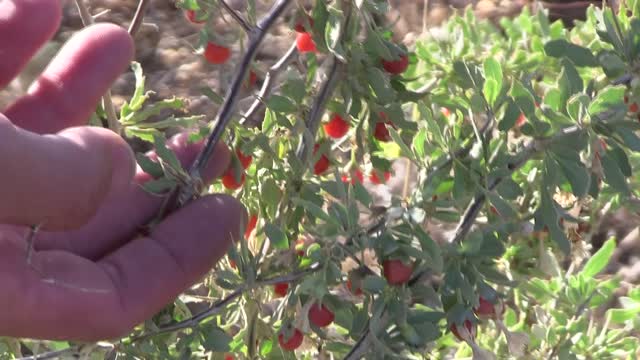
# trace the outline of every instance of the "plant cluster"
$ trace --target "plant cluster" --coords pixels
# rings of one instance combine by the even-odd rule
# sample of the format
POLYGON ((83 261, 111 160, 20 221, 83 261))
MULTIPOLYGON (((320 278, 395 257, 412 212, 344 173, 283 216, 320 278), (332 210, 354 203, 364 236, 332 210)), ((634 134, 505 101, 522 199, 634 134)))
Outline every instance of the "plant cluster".
POLYGON ((234 56, 231 43, 223 44, 208 26, 219 12, 229 12, 250 38, 224 99, 211 88, 202 91, 222 107, 216 118, 224 133, 216 133, 202 115, 149 120, 166 109, 181 110, 185 104, 180 98, 149 103, 140 66, 134 65, 137 82, 134 95, 119 113, 124 135, 151 142, 159 155, 157 162, 139 154, 139 165, 155 178, 144 185, 149 192, 163 193, 198 183, 197 172, 182 168, 166 145, 163 130, 177 126, 197 128, 191 140, 211 139, 213 133, 232 147, 233 161, 222 179, 203 189, 207 192, 228 192, 245 202, 250 214, 244 237, 212 271, 202 285, 211 304, 203 313, 190 313, 187 295, 107 349, 128 358, 293 359, 329 358, 352 359, 492 358, 635 359, 639 349, 637 334, 640 288, 631 288, 611 307, 620 278, 599 276, 615 250, 615 240, 609 240, 599 249, 589 249, 592 224, 603 209, 633 208, 640 189, 635 173, 639 163, 640 43, 640 1, 629 0, 618 10, 589 8, 586 20, 567 30, 561 22, 550 23, 543 12, 500 20, 500 27, 475 18, 470 11, 450 19, 443 29, 428 32, 409 48, 394 42, 391 31, 374 20, 388 11, 386 0, 315 1, 312 9, 290 8, 292 47, 268 71, 253 105, 245 114, 233 111, 239 85, 254 89, 257 77, 252 55, 283 1, 277 1, 272 11, 259 21, 254 0, 243 14, 233 11, 222 1, 181 0, 186 19, 202 27, 198 46, 207 62, 221 66, 234 56), (375 203, 368 189, 391 180, 394 160, 406 158, 417 179, 417 185, 383 204, 375 203), (425 224, 436 222, 452 229, 448 238, 438 241, 425 224))

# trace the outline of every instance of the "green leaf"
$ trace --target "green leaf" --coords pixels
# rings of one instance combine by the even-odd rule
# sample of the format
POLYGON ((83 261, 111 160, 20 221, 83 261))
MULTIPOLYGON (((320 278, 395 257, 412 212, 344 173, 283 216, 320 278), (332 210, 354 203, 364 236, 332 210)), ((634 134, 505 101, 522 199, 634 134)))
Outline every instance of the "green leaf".
POLYGON ((474 88, 479 91, 483 88, 484 84, 484 80, 480 71, 476 65, 470 63, 466 63, 461 61, 454 61, 453 68, 460 81, 460 86, 466 89, 474 88))
POLYGON ((484 95, 488 103, 493 107, 501 91, 503 83, 503 76, 501 66, 499 62, 493 58, 487 58, 484 62, 484 66, 485 82, 483 90, 484 95))
POLYGON ((392 103, 395 99, 395 91, 391 86, 388 77, 379 69, 374 67, 370 67, 366 69, 367 75, 367 81, 374 93, 378 101, 383 104, 392 103))
POLYGON ((379 276, 375 275, 367 275, 362 282, 362 288, 366 291, 372 293, 381 293, 385 288, 387 283, 385 279, 379 276))
POLYGON ((135 86, 134 93, 130 101, 125 103, 121 109, 120 120, 132 113, 137 111, 141 109, 144 103, 148 98, 149 93, 144 93, 145 87, 145 78, 143 75, 143 71, 140 63, 136 62, 132 62, 131 65, 136 81, 135 86))
POLYGON ((607 265, 616 247, 616 243, 615 238, 611 238, 606 241, 598 251, 589 259, 584 267, 580 273, 586 278, 591 278, 600 273, 607 265))
POLYGON ((372 199, 366 188, 358 182, 356 182, 353 186, 354 194, 356 199, 363 205, 367 207, 368 207, 372 204, 372 199))
POLYGON ((608 110, 611 110, 611 108, 616 106, 622 104, 624 95, 627 89, 623 86, 611 86, 599 91, 597 95, 594 100, 590 104, 588 109, 590 114, 595 115, 608 110))
POLYGON ((182 169, 181 164, 174 152, 166 146, 166 142, 165 138, 161 135, 154 135, 154 139, 155 151, 158 156, 162 160, 175 170, 182 169))
POLYGON ((271 95, 267 103, 267 107, 275 112, 287 114, 289 113, 293 113, 297 111, 297 107, 289 98, 279 95, 271 95))
POLYGON ((640 305, 633 308, 624 309, 616 308, 610 308, 606 313, 605 317, 610 318, 610 321, 616 324, 621 324, 633 319, 635 319, 640 312, 640 305))
POLYGON ((185 104, 184 100, 179 98, 172 98, 170 99, 165 99, 148 106, 142 111, 137 111, 128 115, 125 117, 120 119, 121 123, 125 126, 134 125, 146 120, 150 117, 160 114, 162 111, 167 109, 178 110, 183 108, 185 104))
POLYGON ((426 154, 425 150, 425 146, 427 137, 427 132, 425 128, 420 128, 418 132, 414 138, 413 139, 412 145, 416 155, 419 161, 425 159, 426 154))
POLYGON ((547 55, 558 58, 565 57, 572 61, 576 66, 583 67, 585 66, 590 67, 597 67, 599 64, 596 58, 590 50, 581 46, 569 42, 563 39, 558 39, 556 40, 551 40, 544 45, 544 49, 547 55))
POLYGON ((141 153, 136 153, 136 159, 142 170, 154 178, 157 178, 163 175, 163 171, 162 166, 145 155, 141 153))
POLYGON ((327 46, 330 51, 339 59, 343 62, 347 62, 345 53, 341 43, 340 44, 342 29, 342 23, 344 19, 344 15, 343 12, 333 7, 329 7, 329 14, 326 25, 324 35, 327 46))
POLYGON ((627 147, 631 150, 635 152, 640 152, 640 138, 635 134, 633 130, 626 128, 621 127, 617 127, 616 132, 620 135, 624 142, 627 147))
POLYGON ((623 173, 618 164, 615 158, 614 158, 607 153, 602 156, 601 163, 603 167, 604 176, 604 180, 610 185, 617 191, 621 193, 625 196, 630 196, 630 191, 623 173))
POLYGON ((514 200, 523 193, 521 188, 519 184, 510 178, 505 178, 499 184, 496 189, 497 193, 504 198, 510 200, 514 200))
POLYGON ((221 105, 224 101, 223 97, 218 94, 210 88, 208 87, 204 87, 200 89, 202 93, 213 102, 218 105, 221 105))
POLYGON ((399 147, 401 151, 402 155, 415 162, 416 160, 414 153, 411 150, 404 142, 397 130, 392 127, 388 127, 389 133, 391 137, 394 141, 399 147))
POLYGON ((134 126, 129 126, 124 129, 126 137, 135 137, 147 142, 153 143, 156 136, 161 136, 161 134, 158 130, 154 129, 144 129, 134 126))
POLYGON ((622 59, 614 52, 609 50, 602 50, 598 55, 598 60, 602 68, 605 73, 609 78, 613 78, 618 77, 623 75, 626 69, 626 65, 622 59))
POLYGON ((264 230, 272 245, 277 249, 289 249, 289 241, 285 233, 277 226, 271 223, 265 223, 264 230))
POLYGON ((500 216, 506 219, 510 219, 517 218, 517 213, 509 203, 503 199, 498 195, 492 192, 487 193, 488 198, 491 203, 496 209, 500 216))
POLYGON ((260 193, 263 199, 266 203, 270 205, 275 206, 280 202, 281 198, 281 190, 277 185, 273 178, 268 178, 260 183, 260 193))
POLYGON ((585 166, 579 161, 572 161, 562 157, 558 156, 555 158, 563 173, 571 185, 573 194, 578 197, 584 196, 588 191, 590 180, 589 173, 585 166))
POLYGON ((304 200, 300 198, 295 198, 291 201, 296 205, 301 206, 307 211, 317 218, 321 219, 327 223, 329 223, 342 228, 342 224, 335 218, 326 213, 321 207, 310 201, 304 200))
POLYGON ((428 253, 432 261, 427 265, 431 268, 438 273, 442 272, 444 265, 442 256, 442 252, 439 245, 433 240, 429 234, 425 232, 421 227, 415 226, 413 229, 420 243, 423 252, 428 253))
POLYGON ((160 178, 152 180, 145 182, 142 186, 144 190, 150 193, 158 195, 162 195, 164 194, 175 186, 176 186, 176 182, 172 180, 165 177, 160 178))
POLYGON ((208 326, 201 332, 203 338, 202 345, 207 351, 224 352, 229 351, 230 347, 229 345, 233 338, 229 335, 221 328, 213 325, 209 331, 208 326))
POLYGON ((515 126, 517 120, 521 113, 520 109, 514 101, 510 97, 507 101, 506 109, 502 118, 498 125, 498 129, 501 131, 508 131, 515 126))

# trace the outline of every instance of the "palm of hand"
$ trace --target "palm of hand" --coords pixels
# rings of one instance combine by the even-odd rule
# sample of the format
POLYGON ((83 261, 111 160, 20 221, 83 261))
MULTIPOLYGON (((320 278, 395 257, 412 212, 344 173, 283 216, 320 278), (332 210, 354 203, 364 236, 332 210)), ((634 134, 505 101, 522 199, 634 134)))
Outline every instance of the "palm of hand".
MULTIPOLYGON (((104 24, 87 28, 70 40, 23 97, 0 114, 0 164, 4 175, 0 182, 0 260, 0 308, 12 310, 0 312, 0 335, 35 338, 93 340, 119 336, 160 309, 209 270, 224 253, 230 242, 238 237, 245 215, 241 205, 230 197, 219 195, 203 197, 168 217, 147 236, 137 237, 136 230, 155 215, 163 199, 144 193, 139 184, 149 179, 148 175, 136 168, 131 152, 123 140, 108 130, 83 126, 102 95, 113 81, 127 66, 133 53, 131 40, 124 29, 104 24), (35 236, 34 251, 27 262, 29 225, 42 224, 43 229, 35 236)), ((11 54, 0 58, 0 88, 6 86, 38 48, 52 36, 60 22, 60 6, 57 0, 8 0, 0 3, 0 33, 22 35, 0 37, 0 53, 11 54)), ((219 145, 204 176, 210 181, 225 170, 230 158, 228 148, 219 145)), ((183 164, 190 164, 201 145, 188 143, 185 136, 178 136, 170 142, 183 164)))

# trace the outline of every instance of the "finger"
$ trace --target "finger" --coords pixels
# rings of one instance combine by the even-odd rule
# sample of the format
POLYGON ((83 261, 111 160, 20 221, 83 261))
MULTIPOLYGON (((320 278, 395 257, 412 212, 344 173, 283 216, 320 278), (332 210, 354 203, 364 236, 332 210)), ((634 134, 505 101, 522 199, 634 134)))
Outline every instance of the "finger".
POLYGON ((0 88, 5 87, 21 70, 42 45, 53 36, 61 21, 61 5, 59 0, 6 0, 0 2, 0 34, 4 34, 0 38, 0 61, 0 88))
POLYGON ((246 216, 241 205, 235 199, 225 196, 209 196, 195 201, 157 226, 150 237, 136 239, 108 257, 96 263, 66 252, 48 251, 35 253, 31 268, 24 261, 24 244, 4 238, 0 255, 0 285, 7 296, 0 297, 0 306, 11 311, 0 312, 0 335, 19 337, 92 341, 119 337, 141 322, 150 317, 205 274, 224 253, 231 242, 240 235, 239 226, 246 216))
MULTIPOLYGON (((42 233, 36 239, 36 249, 42 250, 49 249, 63 249, 90 259, 97 259, 121 246, 130 240, 137 232, 141 226, 147 224, 157 213, 162 203, 163 198, 149 194, 139 186, 151 177, 139 168, 135 178, 135 183, 124 190, 110 193, 94 218, 82 228, 64 234, 56 233, 42 233)), ((181 134, 172 138, 167 145, 175 152, 183 166, 187 168, 195 159, 202 147, 202 143, 189 143, 187 134, 181 134)), ((205 183, 209 183, 225 171, 230 160, 230 154, 226 145, 220 143, 216 148, 202 175, 205 183)))
POLYGON ((41 75, 29 89, 27 94, 7 109, 5 115, 18 126, 37 133, 53 133, 68 127, 85 125, 101 97, 120 74, 125 70, 133 56, 133 46, 132 41, 126 30, 115 25, 102 23, 91 26, 78 33, 67 42, 41 75))
POLYGON ((77 228, 84 224, 94 215, 105 196, 112 188, 116 191, 128 188, 134 175, 134 164, 132 152, 124 140, 112 132, 105 129, 85 127, 69 129, 56 135, 41 136, 18 128, 0 115, 0 167, 3 173, 2 185, 0 189, 0 222, 16 225, 28 225, 43 224, 43 229, 58 230, 77 228))

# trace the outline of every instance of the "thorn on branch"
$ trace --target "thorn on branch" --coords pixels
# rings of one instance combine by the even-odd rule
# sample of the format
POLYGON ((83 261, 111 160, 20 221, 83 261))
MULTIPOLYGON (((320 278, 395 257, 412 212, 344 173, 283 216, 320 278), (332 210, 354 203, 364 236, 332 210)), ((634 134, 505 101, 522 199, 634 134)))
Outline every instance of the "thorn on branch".
POLYGON ((248 35, 252 32, 252 28, 244 18, 239 14, 224 0, 217 0, 220 4, 234 19, 243 29, 248 35))
POLYGON ((259 122, 252 119, 257 114, 265 107, 277 79, 280 74, 293 60, 298 53, 295 42, 288 50, 268 71, 262 86, 255 100, 247 111, 243 116, 240 124, 248 123, 251 125, 260 123, 259 122))

